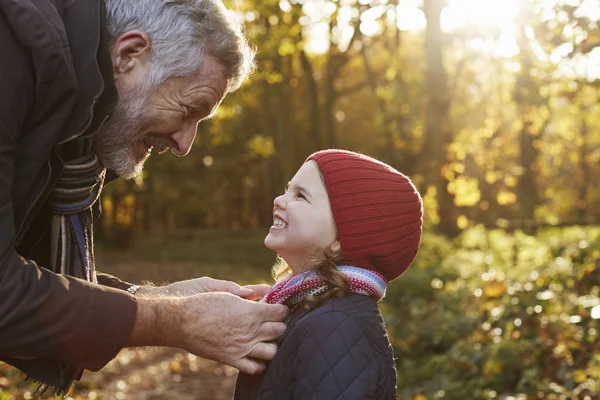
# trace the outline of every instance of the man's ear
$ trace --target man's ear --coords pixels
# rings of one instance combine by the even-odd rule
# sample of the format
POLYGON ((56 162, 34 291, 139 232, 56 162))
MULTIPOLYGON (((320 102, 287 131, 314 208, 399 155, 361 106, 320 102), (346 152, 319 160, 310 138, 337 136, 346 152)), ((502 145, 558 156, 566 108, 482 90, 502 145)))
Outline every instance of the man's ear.
POLYGON ((138 30, 133 30, 124 33, 116 41, 111 51, 111 57, 115 79, 118 79, 120 75, 126 74, 130 72, 137 66, 141 66, 147 63, 149 60, 151 44, 148 36, 145 32, 138 30))
POLYGON ((336 240, 330 247, 332 252, 337 253, 341 251, 341 246, 339 240, 336 240))

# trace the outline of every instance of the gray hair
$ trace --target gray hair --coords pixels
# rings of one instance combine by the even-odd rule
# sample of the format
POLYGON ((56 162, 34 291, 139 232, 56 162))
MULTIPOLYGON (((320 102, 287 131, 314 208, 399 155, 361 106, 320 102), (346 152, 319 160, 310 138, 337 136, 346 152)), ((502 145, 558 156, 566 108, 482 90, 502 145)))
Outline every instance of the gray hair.
POLYGON ((228 92, 236 90, 254 69, 255 50, 250 47, 242 31, 242 27, 232 12, 228 11, 220 0, 106 0, 107 20, 111 48, 121 35, 128 31, 139 30, 146 32, 151 40, 150 71, 150 80, 153 85, 158 85, 170 77, 187 77, 199 68, 204 56, 207 52, 221 61, 225 75, 229 82, 228 92))

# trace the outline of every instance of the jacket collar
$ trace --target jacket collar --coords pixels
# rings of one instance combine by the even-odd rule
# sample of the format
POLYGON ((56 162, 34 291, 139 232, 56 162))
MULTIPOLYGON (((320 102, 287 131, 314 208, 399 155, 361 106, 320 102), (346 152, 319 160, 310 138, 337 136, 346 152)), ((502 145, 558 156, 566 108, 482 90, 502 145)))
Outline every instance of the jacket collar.
POLYGON ((106 118, 113 112, 117 99, 117 95, 109 49, 108 34, 104 1, 84 0, 69 1, 64 11, 64 23, 74 68, 79 86, 76 101, 73 112, 74 118, 70 125, 69 134, 62 140, 66 141, 78 137, 84 133, 88 136, 94 133, 106 118), (98 27, 93 30, 89 27, 98 27))

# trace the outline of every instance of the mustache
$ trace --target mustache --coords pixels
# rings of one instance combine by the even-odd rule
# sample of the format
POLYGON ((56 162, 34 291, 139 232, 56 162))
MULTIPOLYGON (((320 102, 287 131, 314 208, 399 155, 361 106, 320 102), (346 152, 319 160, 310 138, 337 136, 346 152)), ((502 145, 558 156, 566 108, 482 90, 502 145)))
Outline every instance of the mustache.
POLYGON ((173 148, 178 150, 178 145, 173 140, 168 137, 161 135, 149 134, 145 141, 152 146, 155 151, 159 154, 163 154, 169 150, 173 148))

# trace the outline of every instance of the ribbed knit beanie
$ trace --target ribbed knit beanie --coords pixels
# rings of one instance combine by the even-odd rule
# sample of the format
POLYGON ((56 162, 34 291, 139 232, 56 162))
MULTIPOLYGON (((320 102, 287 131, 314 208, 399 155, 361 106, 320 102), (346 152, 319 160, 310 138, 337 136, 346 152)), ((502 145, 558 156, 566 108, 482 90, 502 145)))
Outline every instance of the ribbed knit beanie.
POLYGON ((410 266, 416 255, 421 241, 423 211, 421 197, 410 179, 390 166, 366 155, 343 150, 332 149, 317 152, 309 156, 306 161, 314 160, 318 164, 326 186, 345 264, 378 271, 390 281, 401 275, 410 266))

